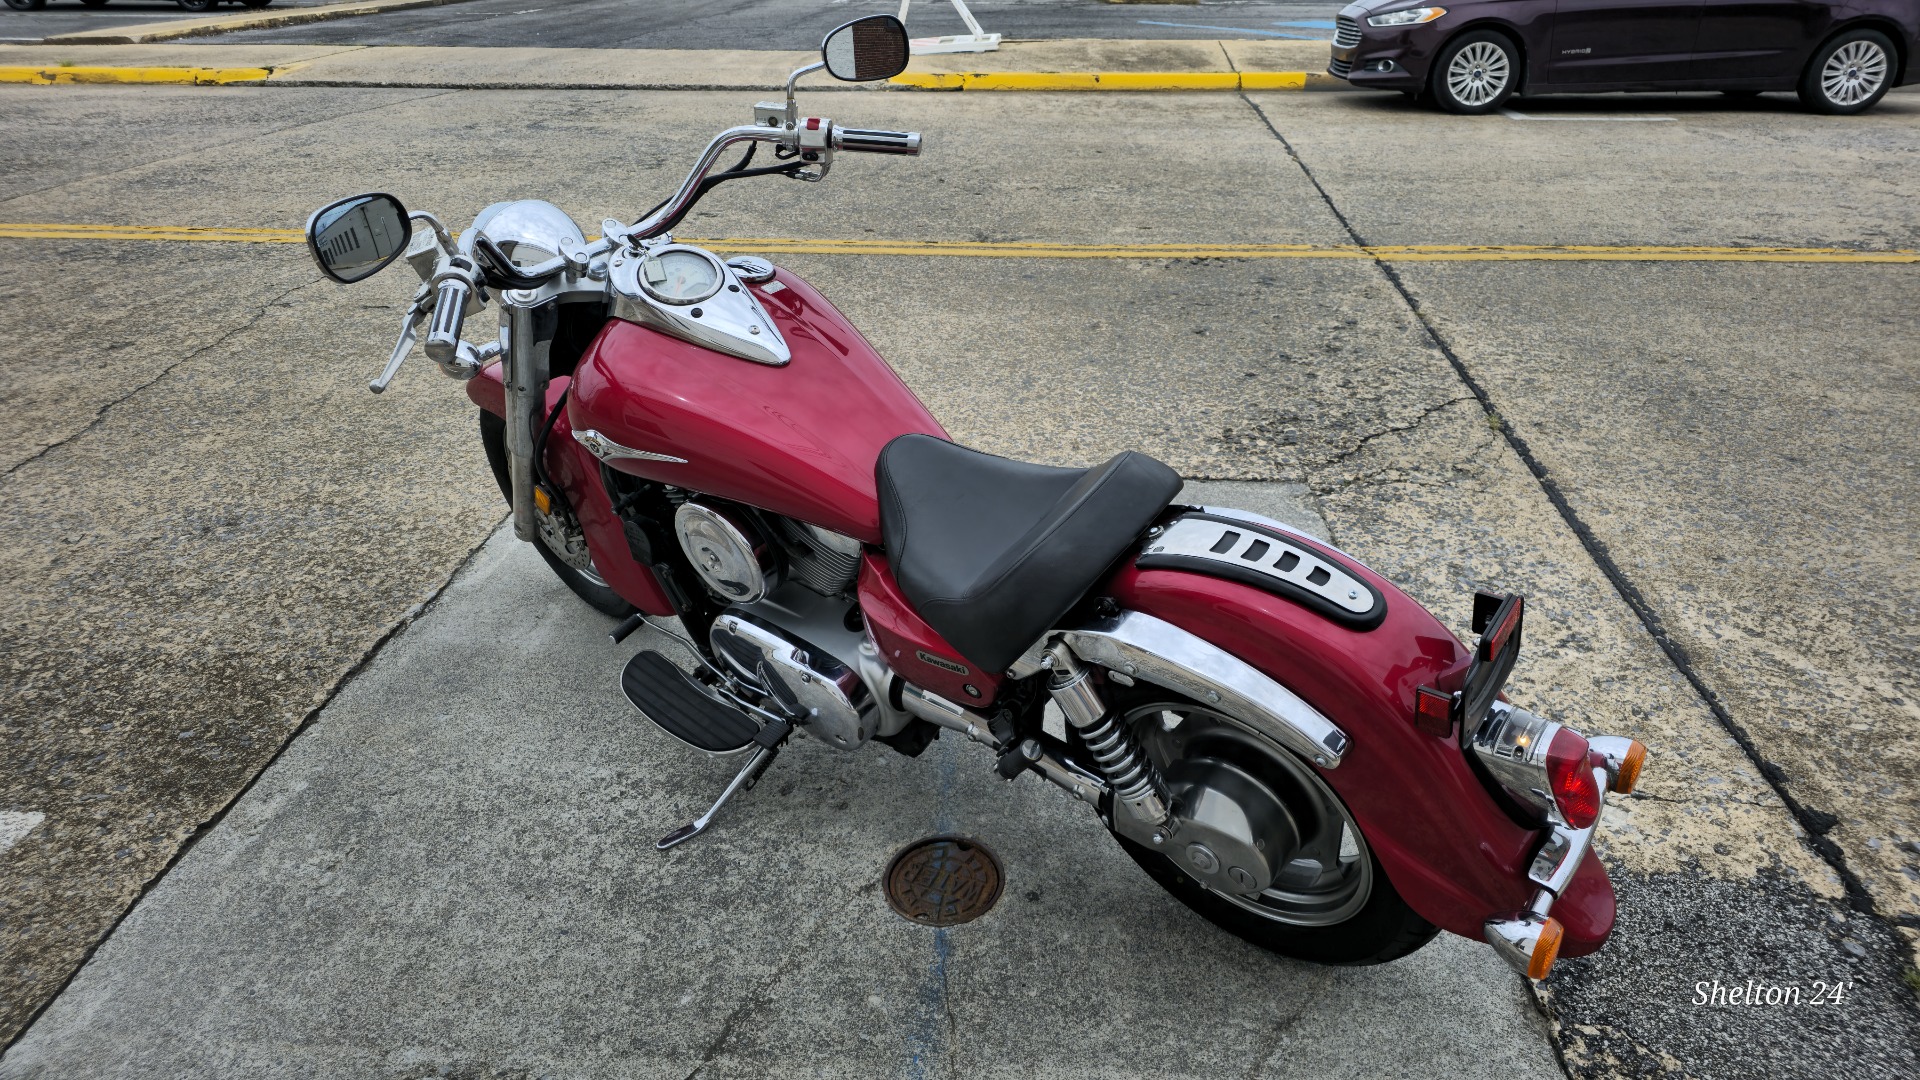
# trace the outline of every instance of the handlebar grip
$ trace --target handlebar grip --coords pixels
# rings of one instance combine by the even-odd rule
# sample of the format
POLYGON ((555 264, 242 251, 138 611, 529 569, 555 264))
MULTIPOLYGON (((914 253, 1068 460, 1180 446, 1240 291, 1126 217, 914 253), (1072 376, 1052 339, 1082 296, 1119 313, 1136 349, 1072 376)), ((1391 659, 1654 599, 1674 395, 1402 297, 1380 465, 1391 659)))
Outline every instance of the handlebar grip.
POLYGON ((455 278, 446 278, 438 287, 437 298, 424 350, 430 359, 443 364, 451 362, 457 354, 471 288, 466 282, 455 278))
POLYGON ((833 145, 835 149, 853 152, 866 152, 917 156, 921 148, 921 135, 917 132, 903 132, 868 129, 847 128, 835 126, 833 133, 833 145))

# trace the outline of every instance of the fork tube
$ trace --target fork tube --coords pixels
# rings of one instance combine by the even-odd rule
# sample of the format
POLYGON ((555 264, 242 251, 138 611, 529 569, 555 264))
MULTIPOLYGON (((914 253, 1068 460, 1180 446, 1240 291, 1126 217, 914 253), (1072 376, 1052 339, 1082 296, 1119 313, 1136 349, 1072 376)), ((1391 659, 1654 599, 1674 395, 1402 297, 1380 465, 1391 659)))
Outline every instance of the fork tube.
POLYGON ((505 438, 512 492, 511 504, 515 535, 523 541, 533 542, 538 534, 534 500, 534 448, 536 425, 544 421, 550 344, 557 331, 557 305, 551 302, 528 306, 514 306, 502 298, 502 319, 506 323, 508 348, 502 362, 506 417, 505 438))

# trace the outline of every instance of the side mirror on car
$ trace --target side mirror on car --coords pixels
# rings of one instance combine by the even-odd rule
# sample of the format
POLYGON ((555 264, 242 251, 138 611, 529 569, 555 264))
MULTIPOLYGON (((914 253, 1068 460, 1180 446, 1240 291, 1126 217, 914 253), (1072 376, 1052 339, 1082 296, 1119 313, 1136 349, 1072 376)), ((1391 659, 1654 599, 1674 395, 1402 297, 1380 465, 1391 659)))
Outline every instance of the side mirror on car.
POLYGON ((344 199, 321 208, 310 217, 306 227, 306 242, 320 270, 329 278, 345 285, 374 275, 407 250, 413 228, 407 211, 397 198, 383 193, 370 193, 344 199))
POLYGON ((903 72, 909 63, 910 48, 905 25, 893 15, 878 14, 851 21, 831 31, 822 42, 822 58, 829 73, 836 79, 852 82, 863 82, 889 79, 903 72))

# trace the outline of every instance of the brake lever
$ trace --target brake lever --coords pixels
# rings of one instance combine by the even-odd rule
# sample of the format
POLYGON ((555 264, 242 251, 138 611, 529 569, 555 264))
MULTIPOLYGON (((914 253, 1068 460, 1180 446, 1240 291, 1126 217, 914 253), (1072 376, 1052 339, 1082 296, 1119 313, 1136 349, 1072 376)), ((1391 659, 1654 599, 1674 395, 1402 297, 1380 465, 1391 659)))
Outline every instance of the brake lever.
POLYGON ((401 333, 388 362, 380 375, 369 383, 369 390, 376 395, 384 392, 417 342, 419 328, 429 310, 423 300, 416 299, 404 315, 401 333))

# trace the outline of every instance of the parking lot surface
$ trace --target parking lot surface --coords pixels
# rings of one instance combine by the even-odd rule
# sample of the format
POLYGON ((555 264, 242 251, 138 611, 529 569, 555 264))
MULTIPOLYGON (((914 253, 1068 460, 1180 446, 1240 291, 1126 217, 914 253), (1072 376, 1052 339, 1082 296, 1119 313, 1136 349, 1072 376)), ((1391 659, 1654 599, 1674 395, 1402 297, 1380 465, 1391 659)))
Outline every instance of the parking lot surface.
MULTIPOLYGON (((338 290, 292 244, 0 238, 10 400, 0 527, 15 567, 0 635, 8 687, 0 810, 41 818, 2 854, 6 1024, 28 1032, 0 1062, 7 1075, 476 1071, 736 1075, 788 1054, 890 1068, 1083 1075, 1393 1075, 1363 1044, 1400 1025, 1458 1033, 1461 1066, 1403 1053, 1400 1072, 1633 1072, 1910 1075, 1919 1063, 1902 920, 1918 921, 1913 721, 1914 264, 1849 261, 1852 252, 1920 249, 1912 202, 1920 100, 1903 93, 1856 120, 1703 97, 1569 99, 1464 121, 1370 95, 1104 95, 1094 124, 1083 96, 876 93, 832 99, 845 121, 927 132, 922 160, 842 162, 825 185, 722 189, 680 230, 684 236, 1401 248, 1363 257, 964 258, 820 252, 779 257, 833 296, 963 443, 1060 464, 1141 448, 1191 477, 1293 492, 1333 537, 1463 631, 1475 586, 1529 594, 1528 643, 1511 692, 1545 714, 1646 739, 1655 756, 1642 796, 1608 809, 1606 854, 1621 896, 1622 930, 1599 956, 1562 963, 1536 1000, 1472 943, 1452 941, 1377 972, 1318 972, 1255 956, 1168 908, 1096 832, 1035 786, 1003 787, 958 746, 929 761, 795 752, 716 836, 666 858, 646 850, 720 783, 626 713, 612 686, 624 651, 510 544, 483 545, 501 515, 459 392, 422 363, 377 400, 359 389, 385 354, 406 286, 393 277, 338 290), (949 820, 1006 854, 1014 879, 994 916, 935 941, 860 892, 895 848, 949 820), (1698 982, 1848 983, 1832 1011, 1693 1007, 1698 982), (1837 248, 1788 263, 1640 252, 1687 246, 1837 248), (191 836, 201 837, 43 1015, 70 973, 191 836), (230 814, 203 830, 303 724, 304 732, 230 814), (1618 258, 1526 256, 1535 245, 1608 247, 1618 258), (1077 1049, 1035 1066, 1034 1045, 1077 1049)), ((338 194, 378 187, 460 223, 496 197, 548 195, 586 223, 648 206, 750 94, 23 86, 0 91, 18 132, 0 169, 0 222, 286 229, 338 194)))
MULTIPOLYGON (((50 0, 45 7, 36 11, 0 10, 0 43, 29 43, 67 34, 88 33, 130 26, 208 18, 248 11, 238 5, 223 5, 218 11, 210 13, 187 12, 170 0, 112 0, 103 7, 86 7, 77 0, 50 0)), ((274 0, 270 10, 325 6, 341 0, 274 0)))

